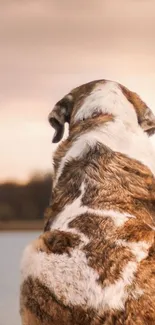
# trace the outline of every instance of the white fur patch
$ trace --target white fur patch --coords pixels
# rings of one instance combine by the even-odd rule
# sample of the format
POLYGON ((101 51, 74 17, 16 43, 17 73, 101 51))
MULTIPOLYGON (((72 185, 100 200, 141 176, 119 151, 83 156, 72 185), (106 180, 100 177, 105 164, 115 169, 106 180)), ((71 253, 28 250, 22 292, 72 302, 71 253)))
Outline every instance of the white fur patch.
MULTIPOLYGON (((81 193, 79 197, 74 200, 71 204, 66 205, 63 211, 57 215, 56 219, 54 221, 51 226, 51 230, 54 229, 58 229, 66 231, 70 231, 71 228, 68 227, 68 224, 80 215, 87 213, 102 217, 108 217, 112 219, 116 227, 122 226, 129 218, 134 218, 136 217, 127 213, 122 213, 118 211, 101 209, 93 209, 89 207, 82 204, 82 198, 84 194, 84 182, 81 187, 81 193)), ((82 223, 82 218, 86 217, 84 216, 80 218, 82 223)))
POLYGON ((66 254, 61 255, 53 254, 49 255, 43 252, 38 252, 34 250, 33 246, 28 246, 25 250, 22 261, 21 271, 22 281, 26 280, 31 275, 35 280, 37 278, 61 300, 63 296, 63 301, 66 305, 83 306, 92 307, 101 312, 107 309, 112 309, 120 310, 124 309, 125 302, 128 296, 128 287, 133 281, 136 270, 136 262, 128 262, 121 274, 120 279, 114 283, 103 288, 97 283, 99 277, 96 271, 89 267, 85 254, 80 249, 74 249, 70 257, 66 254))
POLYGON ((141 241, 135 242, 129 242, 122 240, 118 240, 116 244, 124 247, 128 247, 136 258, 137 262, 139 262, 146 258, 148 255, 148 250, 151 244, 146 242, 141 241))
POLYGON ((122 310, 124 309, 125 303, 128 297, 128 295, 127 286, 131 285, 134 279, 135 274, 137 270, 137 263, 129 261, 122 272, 120 279, 115 282, 115 283, 108 286, 103 290, 104 292, 104 296, 103 301, 105 301, 107 306, 111 309, 122 310))
POLYGON ((90 95, 85 98, 84 102, 80 108, 77 112, 74 118, 75 122, 91 117, 95 111, 96 112, 106 114, 112 114, 118 119, 125 123, 127 128, 129 128, 134 131, 136 130, 138 124, 137 119, 137 115, 135 110, 132 104, 131 104, 123 93, 120 87, 116 82, 111 81, 107 81, 96 86, 90 94, 90 95))

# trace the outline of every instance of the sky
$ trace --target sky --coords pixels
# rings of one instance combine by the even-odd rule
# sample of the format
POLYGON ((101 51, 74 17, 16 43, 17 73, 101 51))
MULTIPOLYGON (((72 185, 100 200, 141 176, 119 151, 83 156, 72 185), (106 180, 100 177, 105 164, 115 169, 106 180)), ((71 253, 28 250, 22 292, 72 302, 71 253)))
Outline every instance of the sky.
MULTIPOLYGON (((74 87, 94 79, 109 79, 118 81, 139 94, 155 113, 155 0, 74 0, 0 0, 0 164, 1 168, 0 181, 13 180, 24 182, 35 172, 48 172, 52 170, 52 154, 57 146, 51 143, 53 131, 48 123, 47 117, 56 102, 74 87)), ((152 141, 155 147, 155 136, 152 141)))

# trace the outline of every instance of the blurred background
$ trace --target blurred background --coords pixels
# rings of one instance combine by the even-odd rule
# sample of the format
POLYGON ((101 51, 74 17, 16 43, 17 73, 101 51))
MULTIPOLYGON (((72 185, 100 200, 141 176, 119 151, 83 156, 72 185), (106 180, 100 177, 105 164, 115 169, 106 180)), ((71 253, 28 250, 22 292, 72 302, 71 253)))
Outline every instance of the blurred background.
MULTIPOLYGON (((19 292, 19 271, 21 254, 26 244, 39 235, 43 226, 43 213, 49 201, 52 182, 52 154, 56 147, 51 142, 53 132, 48 123, 47 117, 55 102, 72 88, 89 81, 102 78, 116 80, 138 93, 155 113, 155 0, 74 0, 0 0, 0 165, 1 169, 0 178, 0 253, 1 257, 0 280, 0 325, 20 325, 20 320, 18 308, 19 292)), ((151 137, 151 141, 155 147, 155 137, 151 137)))

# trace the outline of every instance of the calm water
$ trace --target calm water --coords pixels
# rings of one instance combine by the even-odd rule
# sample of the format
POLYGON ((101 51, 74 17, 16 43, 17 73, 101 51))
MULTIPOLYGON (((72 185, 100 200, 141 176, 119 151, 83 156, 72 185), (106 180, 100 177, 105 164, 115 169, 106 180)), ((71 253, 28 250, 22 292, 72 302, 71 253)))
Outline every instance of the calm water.
POLYGON ((27 243, 39 236, 39 232, 17 232, 11 233, 4 232, 6 233, 0 233, 0 325, 21 325, 19 314, 19 292, 20 274, 19 270, 21 257, 23 250, 27 243))

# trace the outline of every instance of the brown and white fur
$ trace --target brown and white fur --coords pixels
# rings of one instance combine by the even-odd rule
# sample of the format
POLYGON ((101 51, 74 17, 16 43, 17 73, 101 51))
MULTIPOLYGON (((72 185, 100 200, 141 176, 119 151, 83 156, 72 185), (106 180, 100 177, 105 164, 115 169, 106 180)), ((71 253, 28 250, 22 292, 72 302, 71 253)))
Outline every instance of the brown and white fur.
POLYGON ((59 142, 63 136, 65 122, 69 123, 69 134, 67 139, 60 144, 54 155, 54 183, 51 203, 46 212, 46 219, 45 232, 25 249, 22 261, 21 273, 22 277, 21 290, 21 316, 23 325, 155 325, 155 231, 154 225, 155 213, 155 155, 148 136, 155 132, 155 118, 151 111, 137 95, 118 83, 104 80, 100 80, 86 84, 74 89, 57 103, 49 116, 49 120, 55 131, 53 142, 59 142))

